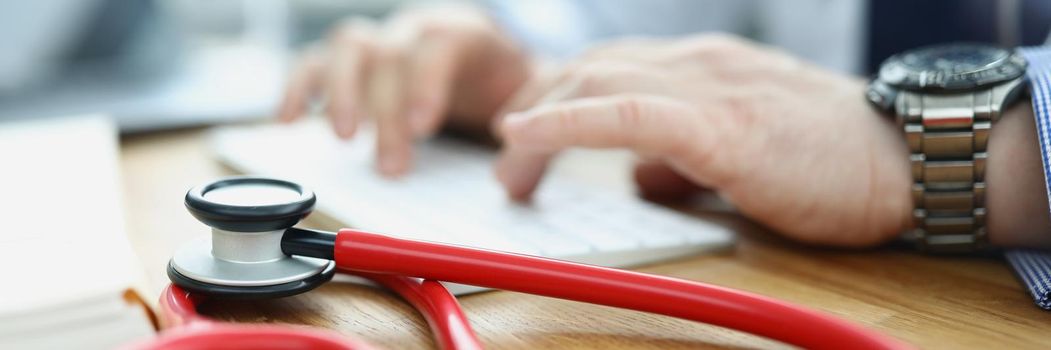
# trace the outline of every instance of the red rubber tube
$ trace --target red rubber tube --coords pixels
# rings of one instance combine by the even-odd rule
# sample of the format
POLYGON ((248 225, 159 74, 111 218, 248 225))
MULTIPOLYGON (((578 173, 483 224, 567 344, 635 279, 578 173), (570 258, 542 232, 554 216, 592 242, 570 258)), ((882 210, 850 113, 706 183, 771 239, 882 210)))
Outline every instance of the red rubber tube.
POLYGON ((338 233, 333 254, 338 268, 343 270, 416 277, 487 287, 654 313, 731 328, 798 346, 815 349, 912 349, 909 345, 892 338, 825 314, 759 295, 691 281, 537 257, 435 243, 406 240, 344 228, 338 233))
POLYGON ((158 303, 159 313, 159 321, 162 329, 168 329, 178 327, 186 327, 192 324, 206 324, 212 322, 195 311, 198 305, 202 302, 203 298, 185 291, 171 283, 162 293, 158 303))
POLYGON ((324 350, 373 349, 367 344, 326 332, 298 326, 261 324, 241 324, 223 323, 210 320, 198 314, 195 307, 203 300, 171 284, 162 294, 159 304, 159 310, 163 331, 155 338, 139 343, 132 344, 124 348, 137 350, 210 349, 250 350, 261 349, 267 350, 320 349, 324 350))
MULTIPOLYGON (((154 340, 128 347, 132 349, 194 349, 214 347, 220 344, 226 349, 372 349, 366 344, 304 327, 263 325, 238 325, 215 322, 200 315, 195 309, 205 298, 187 292, 174 285, 170 285, 163 292, 158 305, 161 325, 167 331, 154 340)), ((449 350, 480 350, 482 347, 455 297, 439 282, 426 280, 421 281, 408 277, 352 272, 357 275, 370 279, 392 290, 415 307, 426 319, 440 347, 449 350)))
POLYGON ((479 350, 484 348, 475 334, 455 297, 439 282, 431 280, 418 280, 408 277, 356 272, 348 272, 374 281, 395 292, 402 298, 414 306, 426 320, 440 348, 450 350, 479 350))

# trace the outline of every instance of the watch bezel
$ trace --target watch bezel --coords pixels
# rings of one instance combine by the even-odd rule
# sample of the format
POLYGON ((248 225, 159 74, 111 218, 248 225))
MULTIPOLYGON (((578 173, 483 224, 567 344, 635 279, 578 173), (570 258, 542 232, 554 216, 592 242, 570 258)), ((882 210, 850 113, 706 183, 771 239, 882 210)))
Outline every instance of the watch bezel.
POLYGON ((897 54, 887 59, 881 64, 878 75, 878 80, 897 89, 914 91, 937 92, 955 92, 978 89, 987 86, 1015 79, 1025 74, 1027 66, 1026 60, 1017 52, 989 45, 969 43, 954 43, 922 47, 897 54), (977 49, 993 49, 1002 51, 1003 57, 979 69, 962 72, 951 72, 946 70, 924 69, 919 69, 905 63, 904 58, 909 55, 921 54, 926 51, 944 51, 949 48, 959 47, 973 47, 977 49))

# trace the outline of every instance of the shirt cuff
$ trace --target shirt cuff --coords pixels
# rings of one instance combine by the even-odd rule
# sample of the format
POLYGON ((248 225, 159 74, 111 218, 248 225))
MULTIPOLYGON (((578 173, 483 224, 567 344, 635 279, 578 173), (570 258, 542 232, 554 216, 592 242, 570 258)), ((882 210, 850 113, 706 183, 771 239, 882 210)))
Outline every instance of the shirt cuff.
MULTIPOLYGON (((1027 75, 1029 82, 1030 93, 1033 98, 1033 108, 1042 160, 1048 197, 1051 202, 1051 142, 1051 46, 1022 48, 1018 50, 1028 61, 1027 75)), ((1037 305, 1046 310, 1051 310, 1051 252, 1047 251, 1029 250, 1021 249, 1006 252, 1005 256, 1034 299, 1037 305)))
POLYGON ((1009 251, 1004 255, 1017 274, 1034 298, 1036 305, 1046 310, 1051 310, 1051 252, 1018 249, 1009 251))

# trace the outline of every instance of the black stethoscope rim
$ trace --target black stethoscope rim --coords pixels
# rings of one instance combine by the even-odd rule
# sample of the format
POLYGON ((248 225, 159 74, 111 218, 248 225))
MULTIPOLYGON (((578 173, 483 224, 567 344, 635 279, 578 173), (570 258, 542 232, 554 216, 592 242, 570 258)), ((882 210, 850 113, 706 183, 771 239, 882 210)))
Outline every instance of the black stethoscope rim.
POLYGON ((186 290, 197 294, 217 297, 224 299, 269 299, 285 297, 300 294, 314 289, 331 280, 334 276, 336 271, 334 262, 330 264, 318 274, 296 281, 278 284, 262 286, 231 286, 214 284, 198 281, 179 273, 170 261, 167 267, 167 275, 172 282, 186 290))
POLYGON ((185 206, 192 215, 209 226, 222 230, 238 232, 259 232, 285 229, 294 225, 310 213, 316 202, 316 197, 313 191, 295 182, 266 177, 243 176, 224 178, 197 186, 189 190, 185 197, 185 206), (300 197, 291 202, 278 204, 249 206, 232 205, 215 202, 204 198, 208 192, 217 189, 226 187, 251 184, 283 187, 298 192, 300 197))

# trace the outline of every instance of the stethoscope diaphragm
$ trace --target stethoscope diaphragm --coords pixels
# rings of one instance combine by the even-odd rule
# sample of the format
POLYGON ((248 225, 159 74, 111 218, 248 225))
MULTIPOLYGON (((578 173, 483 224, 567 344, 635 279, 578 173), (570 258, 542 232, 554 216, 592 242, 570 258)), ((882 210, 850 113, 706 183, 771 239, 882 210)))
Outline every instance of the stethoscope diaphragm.
POLYGON ((260 297, 265 298, 293 295, 313 289, 331 279, 335 272, 334 262, 330 260, 288 255, 281 251, 280 242, 285 229, 291 227, 312 211, 316 198, 312 191, 292 182, 277 179, 256 177, 230 177, 195 187, 188 192, 184 203, 194 217, 213 228, 211 236, 197 239, 179 249, 168 263, 168 275, 173 282, 190 291, 206 294, 242 298, 260 297))

